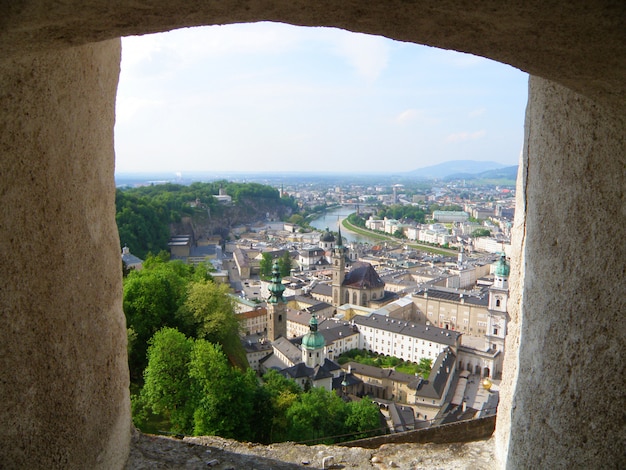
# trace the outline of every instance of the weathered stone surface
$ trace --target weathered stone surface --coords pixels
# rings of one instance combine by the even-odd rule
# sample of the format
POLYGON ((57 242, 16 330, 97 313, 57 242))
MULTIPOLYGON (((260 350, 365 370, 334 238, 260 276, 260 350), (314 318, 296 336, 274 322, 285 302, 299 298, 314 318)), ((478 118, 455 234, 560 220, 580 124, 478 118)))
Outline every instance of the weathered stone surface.
POLYGON ((553 2, 534 0, 504 3, 500 0, 487 0, 472 3, 456 0, 433 0, 414 2, 395 0, 376 2, 319 0, 315 2, 296 0, 241 2, 236 0, 213 2, 176 2, 160 0, 145 0, 138 2, 91 0, 76 2, 44 2, 36 0, 5 2, 0 7, 1 26, 0 31, 0 57, 58 48, 122 36, 148 33, 198 25, 264 21, 273 21, 312 26, 331 26, 485 56, 569 87, 607 103, 626 99, 624 82, 626 46, 625 7, 623 2, 600 0, 553 2))
POLYGON ((125 325, 122 310, 119 242, 114 219, 113 140, 114 105, 119 71, 120 40, 58 51, 32 59, 15 58, 0 74, 0 214, 0 236, 2 285, 0 289, 0 363, 0 407, 0 468, 110 468, 123 465, 128 451, 130 427, 125 325))
POLYGON ((454 0, 363 2, 358 0, 306 2, 297 0, 195 2, 98 0, 54 2, 19 0, 0 3, 0 222, 0 271, 4 275, 0 298, 3 327, 0 331, 0 395, 3 399, 0 462, 6 467, 39 466, 45 468, 99 467, 120 468, 129 446, 129 413, 118 243, 113 211, 113 111, 119 63, 119 41, 88 45, 122 35, 140 34, 193 25, 272 20, 304 25, 332 26, 478 54, 513 65, 544 79, 533 79, 527 116, 525 148, 514 243, 521 248, 512 265, 511 325, 497 428, 497 447, 501 465, 513 468, 626 467, 623 384, 624 370, 624 296, 626 204, 624 200, 626 87, 626 3, 607 0, 562 2, 489 0, 476 3, 454 0))
POLYGON ((137 433, 133 436, 130 458, 126 469, 192 469, 206 467, 207 462, 217 459, 219 463, 210 467, 218 469, 233 469, 253 468, 259 470, 268 469, 285 470, 299 468, 323 469, 324 459, 332 456, 335 468, 356 469, 387 469, 394 468, 410 470, 427 469, 466 469, 485 470, 494 468, 493 440, 478 441, 464 444, 439 445, 435 444, 402 444, 384 445, 374 450, 370 449, 319 445, 309 446, 286 443, 264 446, 239 442, 215 437, 186 438, 182 441, 162 437, 148 436, 137 433))
POLYGON ((626 286, 624 279, 626 260, 626 244, 615 237, 623 237, 626 224, 626 206, 624 180, 626 173, 626 124, 623 112, 616 114, 571 91, 542 79, 532 78, 526 121, 526 149, 520 179, 514 243, 522 247, 517 264, 509 311, 513 320, 506 345, 519 345, 519 357, 507 355, 501 392, 508 397, 499 407, 497 429, 500 454, 509 438, 507 465, 513 468, 543 468, 557 465, 590 468, 626 466, 625 441, 624 386, 626 330, 622 325, 626 308, 626 286), (567 115, 564 121, 560 111, 567 115))

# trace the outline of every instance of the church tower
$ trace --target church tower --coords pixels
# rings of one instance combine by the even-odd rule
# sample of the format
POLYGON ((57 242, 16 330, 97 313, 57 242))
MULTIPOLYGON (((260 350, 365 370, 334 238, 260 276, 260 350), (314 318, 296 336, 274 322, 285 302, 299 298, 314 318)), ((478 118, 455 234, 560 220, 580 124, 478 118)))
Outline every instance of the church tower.
POLYGON ((286 303, 283 297, 285 287, 282 283, 282 279, 280 275, 280 270, 277 262, 274 262, 272 269, 272 278, 269 287, 270 296, 267 302, 268 328, 267 336, 270 341, 274 341, 281 336, 286 338, 286 303))
POLYGON ((302 339, 302 344, 301 348, 302 354, 302 361, 307 366, 312 368, 318 365, 322 365, 324 363, 325 359, 324 349, 326 344, 323 335, 318 330, 318 323, 316 315, 314 313, 309 321, 310 330, 302 339))
POLYGON ((343 284, 345 277, 345 254, 342 239, 340 226, 339 225, 337 243, 333 249, 331 258, 332 264, 332 280, 331 284, 332 288, 332 302, 333 306, 337 307, 345 303, 343 297, 343 284))
POLYGON ((508 288, 509 290, 508 280, 510 272, 510 266, 506 259, 504 252, 498 262, 494 274, 494 283, 489 289, 488 322, 485 336, 487 348, 499 350, 504 354, 504 344, 508 319, 507 314, 508 288))

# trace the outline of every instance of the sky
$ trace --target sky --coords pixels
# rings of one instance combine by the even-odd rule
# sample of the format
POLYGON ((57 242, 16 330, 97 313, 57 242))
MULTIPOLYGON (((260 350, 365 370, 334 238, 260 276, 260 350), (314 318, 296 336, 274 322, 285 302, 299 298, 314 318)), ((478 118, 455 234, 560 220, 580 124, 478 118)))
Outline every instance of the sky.
POLYGON ((307 28, 275 23, 258 23, 181 29, 165 33, 123 38, 121 73, 117 96, 115 134, 116 172, 281 172, 300 171, 346 173, 404 172, 452 160, 487 160, 509 165, 517 164, 522 147, 524 112, 527 100, 528 76, 517 69, 480 57, 330 28, 307 28))

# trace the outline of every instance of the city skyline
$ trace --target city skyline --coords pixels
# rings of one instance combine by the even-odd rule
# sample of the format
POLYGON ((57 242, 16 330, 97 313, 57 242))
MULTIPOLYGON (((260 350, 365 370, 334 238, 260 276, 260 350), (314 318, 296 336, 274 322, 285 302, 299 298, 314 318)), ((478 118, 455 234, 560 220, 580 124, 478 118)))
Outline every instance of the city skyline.
POLYGON ((524 113, 527 97, 527 75, 511 67, 470 55, 329 28, 306 28, 274 23, 258 23, 183 29, 161 34, 123 38, 122 63, 116 110, 116 172, 252 172, 303 171, 349 173, 358 168, 365 172, 405 172, 450 160, 487 160, 509 165, 517 165, 522 145, 524 113))

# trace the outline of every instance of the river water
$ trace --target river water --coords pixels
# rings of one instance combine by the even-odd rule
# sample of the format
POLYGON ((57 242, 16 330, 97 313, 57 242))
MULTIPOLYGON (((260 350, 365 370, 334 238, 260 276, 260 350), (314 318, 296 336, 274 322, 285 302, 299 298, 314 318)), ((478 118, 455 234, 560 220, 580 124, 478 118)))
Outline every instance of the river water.
MULTIPOLYGON (((332 231, 337 231, 342 220, 352 213, 356 212, 355 206, 346 206, 327 212, 321 217, 310 222, 310 225, 321 231, 325 230, 327 228, 332 231)), ((348 231, 345 227, 342 227, 342 237, 348 241, 346 242, 357 242, 375 244, 377 240, 375 240, 363 235, 348 231)))

